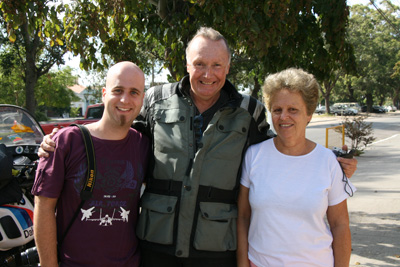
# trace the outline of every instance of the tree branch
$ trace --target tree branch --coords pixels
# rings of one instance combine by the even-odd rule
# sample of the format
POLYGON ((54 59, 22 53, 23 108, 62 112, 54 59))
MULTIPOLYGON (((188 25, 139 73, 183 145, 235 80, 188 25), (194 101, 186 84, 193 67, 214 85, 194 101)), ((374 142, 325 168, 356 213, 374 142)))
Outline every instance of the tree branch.
POLYGON ((148 0, 149 3, 155 6, 159 5, 158 4, 158 1, 152 0, 148 0))

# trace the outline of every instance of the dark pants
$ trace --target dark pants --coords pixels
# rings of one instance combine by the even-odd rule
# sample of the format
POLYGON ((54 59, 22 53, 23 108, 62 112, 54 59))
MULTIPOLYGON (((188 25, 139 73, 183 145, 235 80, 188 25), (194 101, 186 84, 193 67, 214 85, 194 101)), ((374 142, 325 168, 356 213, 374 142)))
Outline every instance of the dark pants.
POLYGON ((142 263, 141 267, 236 267, 236 257, 228 258, 180 258, 175 256, 157 252, 142 249, 141 253, 142 263))

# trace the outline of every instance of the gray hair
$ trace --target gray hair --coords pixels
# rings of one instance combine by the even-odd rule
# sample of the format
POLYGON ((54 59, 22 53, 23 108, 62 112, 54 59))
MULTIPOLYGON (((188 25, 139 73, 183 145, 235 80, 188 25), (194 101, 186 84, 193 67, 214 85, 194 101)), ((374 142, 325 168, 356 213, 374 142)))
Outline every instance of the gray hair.
POLYGON ((271 103, 274 95, 278 92, 283 89, 287 89, 291 92, 296 92, 300 93, 307 108, 307 115, 312 115, 315 110, 318 103, 319 93, 320 86, 314 76, 299 68, 290 68, 274 74, 269 75, 265 80, 263 87, 263 93, 268 110, 271 111, 271 103))
POLYGON ((200 27, 196 33, 190 41, 189 40, 185 53, 186 51, 186 58, 188 58, 188 52, 193 40, 198 37, 203 37, 213 41, 216 41, 223 40, 224 43, 226 47, 229 59, 229 64, 231 61, 231 51, 229 47, 228 43, 224 36, 219 32, 209 27, 200 27))

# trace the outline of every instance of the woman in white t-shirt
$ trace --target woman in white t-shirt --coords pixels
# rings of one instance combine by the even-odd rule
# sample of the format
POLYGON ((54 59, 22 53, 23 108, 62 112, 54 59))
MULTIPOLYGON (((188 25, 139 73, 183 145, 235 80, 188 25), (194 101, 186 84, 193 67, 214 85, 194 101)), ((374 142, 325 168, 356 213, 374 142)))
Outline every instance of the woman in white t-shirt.
POLYGON ((249 147, 244 160, 238 204, 239 209, 238 226, 238 266, 255 266, 259 267, 270 266, 349 266, 351 250, 351 238, 346 199, 356 190, 344 174, 332 151, 307 139, 305 134, 307 125, 310 121, 317 104, 319 92, 319 85, 313 76, 300 69, 291 68, 267 77, 263 89, 267 106, 272 115, 272 122, 277 133, 277 137, 249 147))

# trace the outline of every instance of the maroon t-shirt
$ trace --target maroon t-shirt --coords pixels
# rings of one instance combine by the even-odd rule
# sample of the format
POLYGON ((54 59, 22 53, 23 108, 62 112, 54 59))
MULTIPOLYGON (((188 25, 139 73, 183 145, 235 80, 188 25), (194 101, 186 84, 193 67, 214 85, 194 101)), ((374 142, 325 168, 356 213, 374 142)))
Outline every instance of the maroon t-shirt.
MULTIPOLYGON (((61 248, 61 266, 139 266, 138 240, 135 234, 141 185, 144 178, 147 163, 149 140, 136 130, 130 129, 127 137, 122 140, 104 140, 93 137, 96 159, 97 173, 92 198, 86 201, 65 238, 61 248)), ((68 127, 61 130, 55 135, 56 151, 46 158, 40 160, 35 181, 32 192, 35 195, 58 199, 56 220, 58 237, 62 236, 71 220, 81 201, 80 192, 86 179, 87 163, 85 148, 80 130, 76 127, 68 127)))

